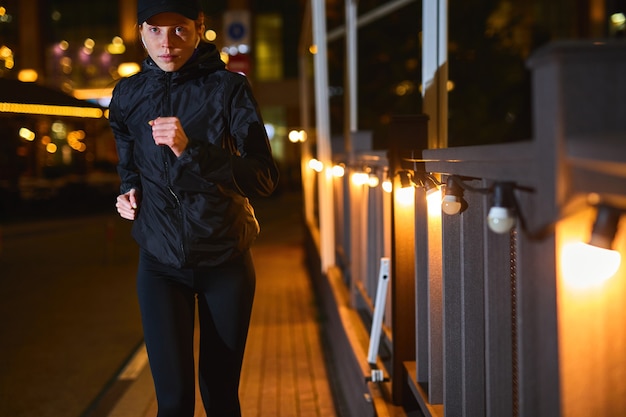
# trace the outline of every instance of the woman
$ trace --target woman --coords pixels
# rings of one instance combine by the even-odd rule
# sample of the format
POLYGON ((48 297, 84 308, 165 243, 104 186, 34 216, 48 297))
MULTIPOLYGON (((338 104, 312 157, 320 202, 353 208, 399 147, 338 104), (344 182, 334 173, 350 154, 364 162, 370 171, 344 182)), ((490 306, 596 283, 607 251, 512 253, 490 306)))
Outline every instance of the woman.
POLYGON ((214 45, 201 42, 204 16, 195 0, 138 0, 139 31, 148 56, 143 63, 141 72, 116 84, 110 107, 110 123, 115 135, 119 159, 118 171, 121 179, 121 192, 115 205, 121 217, 134 221, 132 233, 140 248, 137 287, 145 341, 156 391, 159 417, 190 417, 194 415, 195 392, 193 334, 196 299, 200 326, 199 383, 204 406, 209 417, 241 416, 238 388, 255 287, 255 272, 249 249, 260 230, 247 197, 270 195, 276 186, 278 174, 262 119, 246 78, 226 70, 214 45))

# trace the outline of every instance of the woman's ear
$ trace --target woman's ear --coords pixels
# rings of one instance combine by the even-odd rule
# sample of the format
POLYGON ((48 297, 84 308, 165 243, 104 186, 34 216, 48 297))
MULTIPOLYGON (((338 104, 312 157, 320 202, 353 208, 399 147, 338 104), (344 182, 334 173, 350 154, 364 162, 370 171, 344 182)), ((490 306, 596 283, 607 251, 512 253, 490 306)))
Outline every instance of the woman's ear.
POLYGON ((204 21, 204 15, 201 11, 200 13, 197 20, 196 21, 196 29, 198 33, 200 38, 204 37, 205 28, 206 28, 204 21))
POLYGON ((195 46, 197 48, 200 42, 204 37, 205 27, 206 26, 202 23, 203 24, 199 24, 197 28, 198 32, 198 39, 195 46))
POLYGON ((138 33, 140 37, 141 41, 142 44, 145 49, 146 47, 146 45, 142 32, 143 23, 138 25, 138 33))

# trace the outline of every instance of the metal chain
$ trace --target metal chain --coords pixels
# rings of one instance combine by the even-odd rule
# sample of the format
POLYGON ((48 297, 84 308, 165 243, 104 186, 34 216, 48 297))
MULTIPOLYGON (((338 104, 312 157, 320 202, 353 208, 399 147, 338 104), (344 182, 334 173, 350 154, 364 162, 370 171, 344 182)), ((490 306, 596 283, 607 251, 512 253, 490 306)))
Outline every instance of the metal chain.
POLYGON ((519 417, 519 379, 518 356, 517 307, 517 268, 516 264, 517 256, 517 240, 518 236, 515 228, 511 231, 510 240, 510 276, 511 316, 511 324, 512 368, 512 417, 519 417))

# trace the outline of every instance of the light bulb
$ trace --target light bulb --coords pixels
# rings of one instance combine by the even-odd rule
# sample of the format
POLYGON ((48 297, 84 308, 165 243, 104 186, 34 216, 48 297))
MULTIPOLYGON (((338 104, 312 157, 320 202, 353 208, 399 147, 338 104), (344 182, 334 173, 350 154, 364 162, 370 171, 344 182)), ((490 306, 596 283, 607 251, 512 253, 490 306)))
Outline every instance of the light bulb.
POLYGON ((383 190, 387 193, 391 193, 393 188, 393 186, 391 180, 387 179, 385 181, 384 179, 382 186, 383 190))
POLYGON ((496 233, 502 234, 507 233, 514 227, 516 223, 516 219, 508 208, 504 207, 492 206, 487 217, 488 225, 491 230, 496 233))
POLYGON ((562 270, 567 283, 571 286, 585 288, 600 284, 614 275, 620 267, 621 257, 619 251, 611 250, 623 210, 606 204, 599 204, 597 208, 596 217, 588 243, 578 242, 564 245, 562 252, 562 270))
POLYGON ((309 160, 308 165, 310 168, 319 173, 320 173, 323 171, 324 165, 322 162, 314 158, 309 160))
POLYGON ((455 215, 459 213, 461 209, 462 205, 459 197, 452 195, 444 195, 441 206, 443 212, 448 215, 455 215))
POLYGON ((406 187, 402 188, 394 189, 395 199, 398 204, 405 207, 409 206, 414 205, 415 201, 415 187, 406 187))
POLYGON ((444 213, 448 215, 455 215, 462 211, 464 203, 463 196, 464 191, 461 185, 461 180, 454 177, 454 176, 447 177, 445 188, 445 194, 441 202, 441 208, 444 213))
POLYGON ((493 189, 494 203, 489 212, 487 219, 489 228, 494 232, 501 234, 507 233, 516 225, 515 202, 515 198, 513 193, 514 185, 512 182, 495 182, 493 189))
POLYGON ((600 285, 614 275, 619 268, 621 260, 621 256, 619 252, 612 250, 599 247, 581 242, 572 242, 563 246, 561 257, 561 262, 563 277, 569 286, 579 288, 589 288, 600 285))
POLYGON ((345 168, 341 165, 334 165, 332 169, 332 172, 333 176, 339 178, 344 176, 345 174, 345 168))
POLYGON ((369 175, 367 173, 363 172, 356 172, 352 174, 351 179, 352 183, 357 186, 362 186, 368 183, 369 179, 369 175))

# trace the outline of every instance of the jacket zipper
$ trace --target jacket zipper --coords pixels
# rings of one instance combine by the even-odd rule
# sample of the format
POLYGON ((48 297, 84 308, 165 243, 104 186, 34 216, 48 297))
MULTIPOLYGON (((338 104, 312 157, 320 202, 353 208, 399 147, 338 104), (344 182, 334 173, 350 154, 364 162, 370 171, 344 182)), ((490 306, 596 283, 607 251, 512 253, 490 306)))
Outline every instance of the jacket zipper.
MULTIPOLYGON (((183 213, 180 200, 178 196, 173 190, 170 178, 170 168, 165 147, 163 147, 161 152, 163 160, 166 179, 166 185, 169 192, 172 195, 176 202, 181 234, 180 245, 182 265, 186 263, 184 237, 185 236, 184 229, 183 213)), ((174 112, 173 111, 171 96, 172 73, 168 72, 166 75, 166 89, 165 93, 166 101, 166 107, 169 112, 168 116, 173 116, 174 112)))

